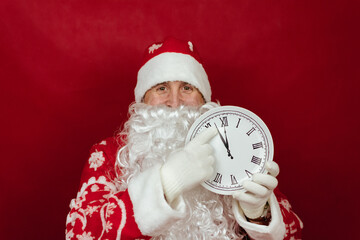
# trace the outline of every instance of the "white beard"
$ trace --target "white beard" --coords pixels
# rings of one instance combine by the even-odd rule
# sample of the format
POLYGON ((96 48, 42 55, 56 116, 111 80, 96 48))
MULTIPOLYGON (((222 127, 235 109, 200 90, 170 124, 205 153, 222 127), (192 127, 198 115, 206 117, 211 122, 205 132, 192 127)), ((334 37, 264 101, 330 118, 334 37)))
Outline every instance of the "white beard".
MULTIPOLYGON (((164 163, 167 157, 171 152, 184 147, 184 142, 189 129, 194 121, 203 113, 212 108, 218 106, 216 103, 208 103, 199 108, 189 107, 182 106, 176 109, 169 108, 165 106, 151 106, 140 103, 136 103, 130 106, 130 118, 125 124, 123 130, 117 135, 126 145, 119 152, 116 164, 116 168, 120 173, 117 180, 119 190, 125 190, 131 178, 137 175, 141 172, 157 163, 164 163)), ((169 229, 161 235, 153 238, 155 239, 241 239, 240 228, 234 218, 231 208, 232 197, 219 195, 211 192, 200 186, 192 190, 183 194, 187 207, 187 216, 180 220, 169 229)))

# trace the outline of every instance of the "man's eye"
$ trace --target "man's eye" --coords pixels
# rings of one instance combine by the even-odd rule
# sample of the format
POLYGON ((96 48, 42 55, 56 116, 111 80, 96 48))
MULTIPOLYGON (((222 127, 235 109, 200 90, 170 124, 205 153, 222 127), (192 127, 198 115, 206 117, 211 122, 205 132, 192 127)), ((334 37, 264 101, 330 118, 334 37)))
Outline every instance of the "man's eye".
POLYGON ((186 85, 182 88, 186 91, 191 91, 193 89, 192 86, 186 85))
POLYGON ((159 91, 165 91, 166 89, 166 87, 164 86, 160 86, 156 89, 159 91))

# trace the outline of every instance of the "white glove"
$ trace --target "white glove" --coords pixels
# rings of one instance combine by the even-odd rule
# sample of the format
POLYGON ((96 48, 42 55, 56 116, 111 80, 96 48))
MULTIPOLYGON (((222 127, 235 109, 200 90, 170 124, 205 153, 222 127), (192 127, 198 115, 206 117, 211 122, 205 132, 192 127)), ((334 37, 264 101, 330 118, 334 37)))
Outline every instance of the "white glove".
POLYGON ((267 162, 265 166, 268 174, 257 173, 253 175, 252 180, 247 180, 243 182, 243 186, 246 191, 239 191, 233 194, 233 197, 239 201, 239 204, 247 218, 254 219, 260 217, 264 211, 264 207, 273 191, 279 183, 276 177, 279 173, 279 167, 277 163, 273 162, 267 162))
POLYGON ((191 141, 181 150, 171 153, 161 168, 160 172, 165 196, 169 204, 185 191, 190 190, 211 176, 213 172, 213 168, 214 158, 212 154, 214 149, 207 143, 217 134, 216 128, 209 128, 201 133, 191 141))

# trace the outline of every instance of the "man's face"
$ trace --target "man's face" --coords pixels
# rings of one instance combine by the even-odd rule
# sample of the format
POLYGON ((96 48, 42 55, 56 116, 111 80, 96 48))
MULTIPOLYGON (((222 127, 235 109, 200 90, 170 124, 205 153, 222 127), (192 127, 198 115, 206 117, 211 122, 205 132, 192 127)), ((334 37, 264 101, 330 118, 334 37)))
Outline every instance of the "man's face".
POLYGON ((144 103, 151 105, 165 105, 169 107, 175 108, 181 105, 190 106, 200 106, 205 103, 202 95, 197 88, 192 85, 185 82, 179 81, 172 82, 167 82, 161 83, 153 87, 145 93, 144 99, 144 103))

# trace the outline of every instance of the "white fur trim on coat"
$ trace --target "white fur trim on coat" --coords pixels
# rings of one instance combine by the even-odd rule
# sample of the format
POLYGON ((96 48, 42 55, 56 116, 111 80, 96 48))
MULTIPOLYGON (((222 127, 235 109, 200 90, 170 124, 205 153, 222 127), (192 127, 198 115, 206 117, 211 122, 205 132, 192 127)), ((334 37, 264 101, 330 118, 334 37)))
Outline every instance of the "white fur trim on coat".
POLYGON ((133 178, 129 184, 128 190, 133 206, 135 220, 142 234, 150 236, 155 236, 160 234, 172 226, 178 220, 185 216, 186 207, 184 202, 181 198, 175 210, 170 206, 165 199, 160 176, 160 165, 156 165, 146 170, 133 178))
POLYGON ((138 73, 137 82, 135 89, 135 98, 136 102, 141 102, 142 99, 147 91, 154 86, 160 83, 171 81, 183 81, 193 85, 201 92, 206 102, 211 101, 211 89, 208 77, 202 65, 196 59, 189 55, 180 53, 170 52, 165 52, 152 58, 141 67, 138 73))
POLYGON ((248 233, 250 237, 254 239, 271 240, 276 240, 283 239, 286 231, 279 205, 275 196, 274 193, 270 196, 269 202, 271 213, 271 221, 268 226, 255 224, 256 223, 251 223, 247 221, 241 209, 237 200, 233 199, 233 211, 236 219, 240 226, 248 233))

